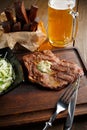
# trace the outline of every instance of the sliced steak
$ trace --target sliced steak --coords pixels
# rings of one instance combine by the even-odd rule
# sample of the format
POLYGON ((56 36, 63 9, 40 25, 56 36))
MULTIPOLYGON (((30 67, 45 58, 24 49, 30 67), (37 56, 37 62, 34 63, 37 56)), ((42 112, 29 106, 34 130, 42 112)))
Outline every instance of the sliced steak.
POLYGON ((75 80, 78 76, 82 76, 84 74, 82 69, 76 64, 65 60, 60 60, 59 57, 57 57, 54 53, 49 50, 45 50, 41 52, 34 52, 34 53, 23 56, 23 58, 24 64, 27 69, 28 73, 28 79, 43 86, 44 87, 54 89, 58 89, 62 88, 66 86, 70 83, 74 82, 75 80))

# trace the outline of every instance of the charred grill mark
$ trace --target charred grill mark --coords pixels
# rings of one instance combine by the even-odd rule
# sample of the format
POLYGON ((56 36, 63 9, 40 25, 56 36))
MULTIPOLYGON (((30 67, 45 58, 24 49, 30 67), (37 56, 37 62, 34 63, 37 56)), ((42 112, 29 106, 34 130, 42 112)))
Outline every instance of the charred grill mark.
POLYGON ((48 50, 44 50, 46 51, 39 52, 35 52, 31 54, 27 55, 26 54, 23 58, 25 65, 28 70, 28 74, 29 80, 30 80, 34 82, 38 83, 44 87, 52 89, 59 89, 64 87, 68 85, 68 84, 73 82, 78 76, 78 75, 82 76, 83 74, 83 70, 76 64, 65 60, 61 60, 57 57, 52 52, 48 50), (37 64, 41 61, 43 60, 49 61, 53 64, 51 64, 51 68, 49 68, 53 71, 50 73, 41 72, 37 67, 37 64))

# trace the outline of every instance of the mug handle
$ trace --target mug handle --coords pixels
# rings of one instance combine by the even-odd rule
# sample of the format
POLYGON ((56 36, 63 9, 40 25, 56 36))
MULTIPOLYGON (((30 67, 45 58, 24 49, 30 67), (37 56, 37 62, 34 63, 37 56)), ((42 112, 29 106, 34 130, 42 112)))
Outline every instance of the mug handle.
POLYGON ((72 35, 73 47, 75 44, 75 37, 76 31, 76 27, 77 21, 76 23, 77 19, 78 15, 79 17, 79 13, 74 11, 75 10, 71 10, 70 13, 72 15, 73 19, 73 23, 72 27, 73 25, 72 30, 72 35))

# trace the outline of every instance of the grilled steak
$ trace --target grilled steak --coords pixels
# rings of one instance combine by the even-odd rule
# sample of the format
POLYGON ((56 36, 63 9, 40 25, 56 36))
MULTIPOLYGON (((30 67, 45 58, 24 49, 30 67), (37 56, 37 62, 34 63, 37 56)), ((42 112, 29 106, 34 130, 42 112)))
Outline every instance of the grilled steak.
POLYGON ((83 74, 83 70, 76 64, 65 60, 61 60, 53 53, 49 50, 45 50, 41 52, 34 52, 34 53, 23 56, 23 60, 26 68, 27 68, 28 72, 28 76, 29 80, 31 80, 33 82, 38 83, 44 87, 50 88, 53 89, 59 89, 68 85, 68 84, 73 82, 79 75, 82 76, 83 74))

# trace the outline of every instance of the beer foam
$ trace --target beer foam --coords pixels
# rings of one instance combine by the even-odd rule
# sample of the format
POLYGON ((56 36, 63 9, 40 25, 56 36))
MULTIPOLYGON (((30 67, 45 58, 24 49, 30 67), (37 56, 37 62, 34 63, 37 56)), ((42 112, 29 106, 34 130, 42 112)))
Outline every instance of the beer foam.
POLYGON ((75 7, 75 1, 77 0, 50 0, 48 4, 51 8, 58 9, 59 10, 72 9, 75 7))

